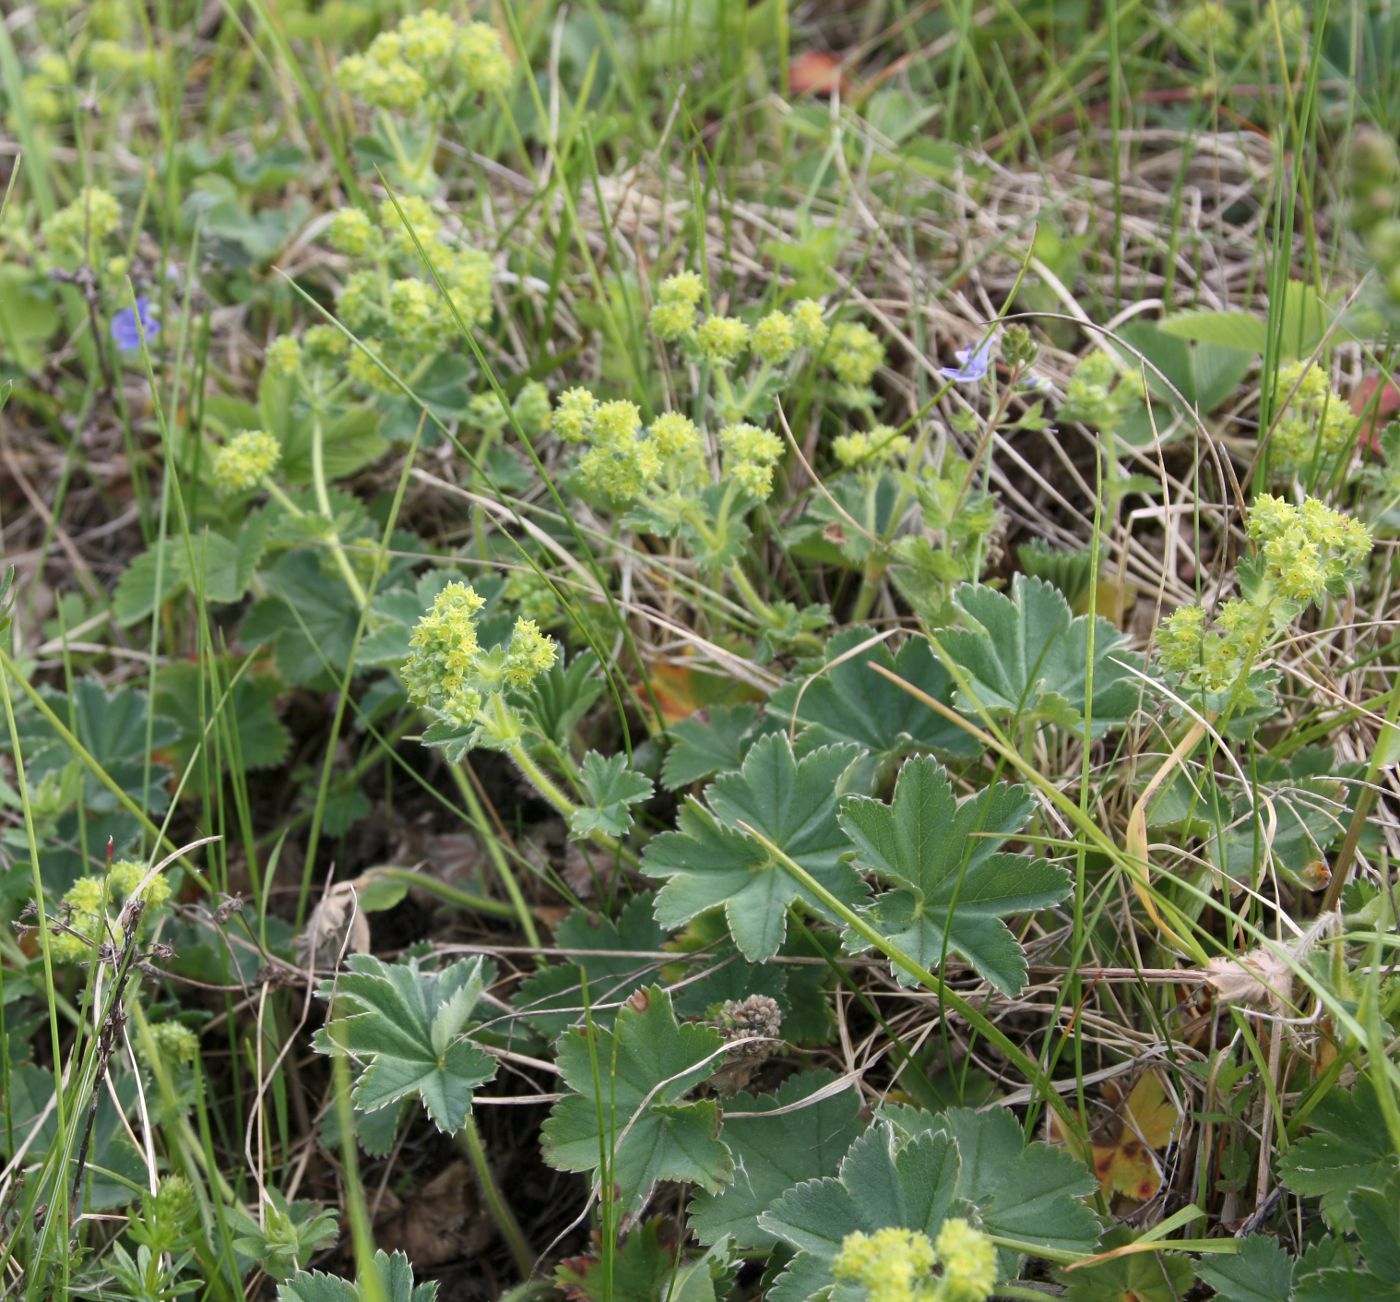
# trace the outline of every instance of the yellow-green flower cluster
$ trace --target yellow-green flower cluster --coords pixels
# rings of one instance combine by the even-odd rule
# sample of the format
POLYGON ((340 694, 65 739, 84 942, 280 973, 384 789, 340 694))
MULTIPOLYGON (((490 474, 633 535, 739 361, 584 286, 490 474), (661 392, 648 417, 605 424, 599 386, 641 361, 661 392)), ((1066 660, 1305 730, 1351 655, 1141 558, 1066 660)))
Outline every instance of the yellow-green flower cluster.
POLYGON ((1280 369, 1278 376, 1278 389, 1281 399, 1293 394, 1271 435, 1270 447, 1275 464, 1286 473, 1305 471, 1311 466, 1330 467, 1334 460, 1355 443, 1356 420, 1347 403, 1336 393, 1323 369, 1314 363, 1297 363, 1280 369))
POLYGON ((233 495, 257 489, 277 468, 281 455, 281 445, 274 436, 262 431, 245 431, 235 436, 215 453, 211 473, 216 490, 222 495, 233 495))
POLYGON ((506 427, 513 413, 515 422, 527 438, 532 439, 550 430, 552 416, 548 394, 543 384, 531 380, 522 387, 508 410, 494 390, 476 395, 471 400, 468 406, 468 422, 476 428, 491 433, 498 433, 506 427))
POLYGON ((824 317, 821 304, 812 299, 808 298, 800 300, 793 305, 790 313, 795 343, 798 347, 818 348, 825 344, 829 336, 829 329, 824 317))
POLYGON ((901 435, 888 425, 879 425, 869 432, 855 431, 837 436, 832 443, 832 452, 838 463, 844 467, 863 470, 877 470, 890 463, 904 460, 912 450, 912 442, 907 436, 901 435))
POLYGON ((739 423, 726 426, 720 431, 719 442, 724 455, 723 470, 726 477, 736 483, 749 494, 761 500, 766 500, 772 491, 774 470, 783 452, 783 441, 770 431, 747 423, 739 423))
POLYGON ((474 94, 503 90, 510 81, 510 65, 495 29, 478 21, 460 25, 438 10, 424 10, 406 16, 396 28, 379 34, 363 54, 342 59, 336 74, 338 84, 350 94, 377 108, 436 115, 459 86, 474 94))
POLYGON ((1280 498, 1268 495, 1254 499, 1246 528, 1258 551, 1248 595, 1224 602, 1211 622, 1200 606, 1183 607, 1163 621, 1156 638, 1159 663, 1168 672, 1181 675, 1184 685, 1211 693, 1229 690, 1251 669, 1274 629, 1290 621, 1295 607, 1277 605, 1277 599, 1303 607, 1321 599, 1328 588, 1341 583, 1371 550, 1372 538, 1367 527, 1311 497, 1297 507, 1280 498))
POLYGON ((410 654, 400 671, 411 702, 434 710, 452 722, 465 726, 477 722, 487 696, 504 686, 524 687, 552 666, 557 656, 557 643, 540 631, 535 621, 518 617, 508 644, 492 653, 481 649, 475 621, 485 602, 470 586, 455 580, 443 587, 427 612, 420 618, 410 637, 410 654))
POLYGON ((761 317, 752 328, 739 318, 715 314, 698 321, 699 306, 705 289, 699 274, 686 270, 663 279, 658 286, 657 297, 649 319, 658 338, 669 342, 683 339, 691 341, 701 356, 713 365, 727 369, 740 361, 748 350, 767 367, 785 362, 799 348, 817 348, 827 341, 828 332, 820 304, 808 298, 794 303, 789 311, 774 310, 761 317))
POLYGON ((429 610, 420 618, 410 637, 411 652, 400 672, 412 703, 433 708, 463 723, 472 721, 480 707, 482 697, 472 684, 480 647, 475 620, 485 602, 471 586, 453 580, 439 592, 429 610))
MULTIPOLYGON (((44 122, 61 122, 73 114, 78 96, 98 77, 104 94, 114 90, 114 80, 127 74, 152 80, 160 73, 161 53, 153 48, 128 46, 122 42, 132 34, 134 6, 127 0, 90 0, 82 6, 82 34, 61 52, 44 48, 35 55, 33 71, 22 80, 20 95, 27 117, 44 122)), ((68 9, 78 5, 43 5, 47 8, 68 9)))
POLYGON ((1200 606, 1182 607, 1164 620, 1157 633, 1157 650, 1160 664, 1167 672, 1180 675, 1184 686, 1210 693, 1224 692, 1233 687, 1257 658, 1269 632, 1270 619, 1267 608, 1241 598, 1233 598, 1221 606, 1212 625, 1208 626, 1206 611, 1200 606))
POLYGON ((275 376, 283 376, 294 375, 301 366, 301 350, 298 341, 294 336, 280 335, 270 341, 265 352, 265 365, 268 372, 275 376))
POLYGON ((1349 151, 1347 179, 1349 225, 1364 243, 1365 253, 1374 267, 1376 280, 1380 287, 1380 304, 1392 321, 1400 311, 1400 148, 1390 134, 1373 127, 1362 127, 1355 132, 1349 151))
POLYGON ((653 329, 660 339, 672 341, 689 335, 694 328, 697 311, 703 292, 703 282, 696 272, 684 271, 663 279, 658 288, 658 296, 650 317, 653 329))
POLYGON ((161 1226, 178 1229, 193 1220, 198 1211, 198 1202, 192 1185, 186 1177, 173 1174, 162 1177, 153 1200, 147 1194, 148 1204, 161 1226))
POLYGON ((838 323, 831 331, 826 360, 828 365, 842 385, 857 389, 867 388, 885 359, 884 349, 879 339, 864 324, 849 322, 838 323))
POLYGON ((558 596, 544 576, 533 568, 524 567, 513 570, 508 576, 502 590, 502 597, 525 618, 539 626, 546 627, 560 623, 563 613, 558 596))
POLYGON ((713 365, 725 369, 735 364, 743 355, 749 346, 750 328, 741 319, 720 315, 710 315, 695 329, 695 342, 702 356, 713 365))
POLYGON ((537 677, 551 668, 557 657, 557 645, 553 639, 542 633, 535 620, 520 617, 516 620, 504 659, 504 679, 511 687, 525 688, 537 677))
POLYGON ((753 354, 766 364, 775 365, 785 361, 797 347, 797 338, 791 318, 782 311, 773 311, 760 319, 753 329, 751 340, 753 354))
POLYGON ((831 1268, 835 1279, 863 1286, 869 1302, 983 1302, 993 1294, 997 1276, 996 1248, 991 1240, 962 1217, 945 1221, 935 1242, 919 1231, 889 1226, 868 1234, 858 1231, 846 1236, 831 1268), (941 1269, 937 1276, 932 1275, 935 1265, 941 1269))
POLYGON ((686 472, 703 467, 705 444, 700 430, 690 418, 681 413, 667 412, 658 417, 650 426, 650 435, 656 445, 658 453, 670 471, 673 482, 686 477, 686 472))
POLYGON ((181 1065, 187 1065, 193 1062, 198 1050, 198 1036, 189 1026, 177 1021, 167 1020, 151 1024, 151 1034, 157 1048, 162 1057, 181 1065))
POLYGON ((927 1278, 935 1262, 934 1245, 925 1233, 918 1231, 887 1226, 868 1235, 858 1231, 846 1236, 832 1266, 833 1278, 862 1285, 867 1291, 869 1302, 913 1302, 924 1297, 930 1284, 927 1278))
MULTIPOLYGON (((338 297, 339 314, 346 327, 364 339, 389 337, 419 357, 425 347, 445 344, 456 337, 462 324, 469 328, 483 324, 491 316, 493 267, 487 252, 454 244, 444 231, 442 221, 425 199, 402 195, 397 207, 389 199, 380 204, 377 223, 360 208, 343 208, 335 213, 327 229, 327 240, 338 250, 367 264, 350 273, 338 297), (431 260, 432 272, 422 268, 423 254, 431 260), (413 273, 394 276, 395 269, 413 273)), ((395 387, 373 374, 379 368, 361 363, 359 379, 386 392, 395 387)))
POLYGON ((992 1296, 997 1280, 997 1254, 995 1245, 989 1237, 962 1218, 950 1218, 943 1223, 933 1245, 944 1276, 934 1294, 935 1302, 982 1302, 992 1296))
POLYGON ((640 412, 634 403, 623 400, 598 403, 592 411, 587 438, 591 445, 579 460, 579 476, 588 489, 616 503, 628 503, 641 497, 661 478, 663 462, 654 439, 643 435, 640 412))
POLYGON ((387 198, 380 203, 379 212, 380 226, 388 233, 390 246, 397 252, 409 258, 417 258, 419 246, 432 254, 434 243, 442 234, 442 221, 427 200, 419 196, 405 194, 397 197, 397 207, 393 200, 387 198))
POLYGON ((333 325, 318 325, 307 328, 303 333, 300 341, 303 354, 308 361, 320 363, 345 357, 351 346, 351 342, 342 330, 333 325))
POLYGON ((97 187, 87 187, 72 202, 56 212, 43 223, 42 228, 51 256, 62 265, 71 266, 93 262, 100 246, 117 232, 121 221, 121 210, 117 199, 107 190, 97 187))
POLYGON ((570 443, 581 443, 587 439, 592 427, 593 414, 599 405, 595 396, 587 388, 573 387, 563 392, 557 400, 552 419, 552 427, 563 440, 570 443))
POLYGON ((39 55, 35 62, 35 71, 24 79, 21 92, 26 111, 35 119, 46 122, 59 122, 71 111, 71 98, 72 70, 67 59, 53 52, 46 52, 39 55))
POLYGON ((1095 351, 1079 362, 1066 384, 1066 399, 1059 412, 1061 418, 1079 421, 1105 432, 1113 432, 1127 413, 1141 398, 1140 386, 1129 382, 1116 358, 1104 351, 1095 351))
MULTIPOLYGON (((589 490, 623 506, 648 496, 689 495, 709 484, 706 438, 699 427, 684 413, 663 412, 644 430, 640 411, 628 401, 600 402, 585 388, 572 388, 561 395, 553 412, 552 427, 566 442, 587 445, 578 463, 579 478, 589 490)), ((783 441, 770 431, 743 421, 723 426, 717 438, 723 455, 722 476, 755 498, 766 499, 772 491, 774 471, 783 451, 783 441)))
MULTIPOLYGON (((119 943, 124 939, 117 920, 122 907, 146 875, 147 865, 136 861, 117 860, 103 876, 92 875, 79 878, 63 897, 66 915, 64 920, 71 931, 57 929, 51 937, 51 951, 56 962, 77 962, 92 956, 92 944, 119 943)), ((140 928, 147 931, 155 912, 169 899, 170 886, 163 874, 156 874, 147 885, 143 894, 145 908, 140 928)))
POLYGON ((1206 50, 1213 50, 1218 54, 1227 53, 1235 49, 1238 36, 1238 21, 1223 0, 1199 0, 1199 2, 1180 11, 1174 22, 1174 34, 1180 42, 1206 50))
POLYGON ((376 244, 377 234, 373 223, 362 209, 355 207, 343 207, 333 213, 326 230, 326 241, 337 251, 356 257, 362 256, 370 252, 376 244))
POLYGON ((364 348, 357 348, 347 357, 346 370, 351 379, 370 391, 390 395, 401 392, 390 370, 382 362, 385 350, 383 342, 377 338, 370 337, 362 341, 364 348))
POLYGON ((1299 507, 1271 494, 1254 499, 1246 525, 1248 535, 1257 548, 1263 568, 1261 576, 1272 590, 1287 600, 1306 605, 1320 600, 1328 588, 1340 584, 1371 551, 1373 540, 1369 529, 1362 523, 1309 496, 1299 507))

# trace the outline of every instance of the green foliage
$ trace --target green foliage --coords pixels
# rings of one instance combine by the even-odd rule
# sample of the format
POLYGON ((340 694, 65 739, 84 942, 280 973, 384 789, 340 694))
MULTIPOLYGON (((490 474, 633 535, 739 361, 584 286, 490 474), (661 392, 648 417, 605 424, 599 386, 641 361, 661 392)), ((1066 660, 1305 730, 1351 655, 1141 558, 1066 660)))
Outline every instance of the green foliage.
POLYGON ((653 920, 652 896, 638 893, 619 913, 617 920, 582 908, 574 910, 555 928, 554 943, 561 950, 572 951, 570 961, 546 967, 528 976, 517 989, 513 1004, 530 1025, 551 1038, 557 1037, 565 1028, 586 1018, 611 1018, 608 1010, 641 988, 655 970, 652 960, 640 956, 658 952, 669 934, 653 920), (606 1006, 594 1011, 594 1003, 606 1006))
POLYGON ((307 1263, 315 1252, 332 1244, 338 1234, 335 1214, 310 1201, 290 1201, 274 1189, 267 1189, 267 1199, 256 1216, 241 1206, 234 1209, 233 1226, 236 1235, 232 1244, 237 1251, 253 1259, 274 1279, 287 1279, 307 1263))
POLYGON ((754 739, 760 727, 758 706, 751 704, 718 707, 683 719, 671 725, 669 732, 672 743, 663 762, 662 783, 669 790, 677 790, 721 772, 735 770, 741 767, 748 742, 754 739))
POLYGON ((826 644, 823 664, 808 675, 785 684, 769 699, 768 714, 786 727, 796 725, 798 753, 806 753, 821 746, 856 742, 872 754, 881 773, 908 753, 930 751, 959 759, 975 753, 975 743, 960 729, 872 667, 878 665, 925 694, 947 705, 953 700, 949 673, 938 663, 926 639, 918 636, 908 637, 893 656, 886 641, 874 641, 874 630, 854 627, 835 634, 826 644))
MULTIPOLYGON (((769 1294, 776 1302, 805 1302, 832 1285, 831 1266, 847 1235, 894 1226, 921 1232, 932 1239, 949 1216, 965 1216, 992 1235, 1057 1250, 1086 1251, 1098 1240, 1098 1224, 1080 1199, 1095 1186, 1086 1169, 1063 1152, 1041 1144, 1024 1145, 1016 1120, 1002 1112, 978 1113, 955 1111, 941 1115, 900 1113, 900 1123, 915 1115, 914 1134, 889 1121, 876 1124, 856 1141, 841 1162, 838 1175, 800 1183, 759 1216, 759 1225, 798 1251, 769 1294)), ((1016 1273, 1016 1254, 1001 1253, 1002 1278, 1016 1273)))
POLYGON ((714 1249, 698 1258, 678 1259, 677 1249, 664 1238, 666 1222, 660 1218, 646 1221, 628 1234, 613 1257, 610 1277, 597 1255, 567 1259, 557 1270, 554 1277, 569 1298, 582 1302, 608 1302, 611 1298, 664 1299, 668 1302, 715 1302, 724 1295, 720 1290, 727 1281, 725 1253, 714 1249))
POLYGON ((751 747, 739 772, 722 776, 706 788, 703 802, 689 799, 680 812, 677 831, 659 836, 648 844, 641 867, 649 875, 667 880, 656 898, 656 917, 664 926, 678 927, 707 910, 722 907, 734 942, 751 962, 776 955, 786 933, 788 905, 797 900, 822 917, 828 912, 744 828, 751 828, 776 844, 841 900, 855 906, 868 894, 856 873, 840 860, 847 848, 837 821, 837 799, 854 779, 863 752, 855 745, 825 746, 798 759, 785 735, 766 735, 751 747))
MULTIPOLYGON (((1062 1149, 1038 1141, 1027 1144, 1016 1118, 1004 1110, 976 1111, 954 1108, 940 1113, 923 1113, 904 1108, 892 1108, 881 1111, 900 1132, 916 1136, 922 1132, 945 1133, 954 1139, 963 1158, 958 1170, 957 1195, 976 1208, 979 1221, 988 1233, 1007 1240, 1070 1252, 1090 1251, 1098 1240, 1099 1223, 1083 1200, 1098 1184, 1084 1164, 1062 1149)), ((1015 1254, 1006 1254, 1003 1262, 1009 1262, 1015 1254)))
POLYGON ((436 1302, 438 1283, 430 1281, 414 1286, 412 1268, 407 1256, 400 1252, 389 1254, 382 1251, 375 1251, 373 1259, 374 1283, 359 1279, 355 1283, 321 1272, 299 1272, 278 1286, 278 1302, 370 1302, 373 1298, 385 1302, 436 1302))
POLYGON ((1380 1107, 1373 1084, 1363 1077, 1351 1090, 1330 1089, 1307 1117, 1312 1132, 1292 1145, 1280 1162, 1280 1176, 1287 1187, 1298 1194, 1320 1197, 1322 1214, 1335 1230, 1351 1230, 1357 1227, 1350 1200, 1356 1190, 1382 1190, 1400 1168, 1396 1154, 1376 1140, 1385 1134, 1380 1107))
POLYGON ((626 755, 619 754, 606 758, 596 752, 588 752, 581 765, 581 784, 591 804, 577 809, 570 815, 570 829, 576 837, 587 837, 599 831, 616 838, 625 835, 634 820, 630 806, 646 801, 653 793, 651 778, 628 767, 626 755))
MULTIPOLYGON (((1055 904, 1069 892, 1068 874, 1059 867, 1018 854, 998 853, 998 846, 1025 824, 1033 805, 1026 788, 996 784, 958 802, 946 770, 929 756, 908 760, 900 771, 891 804, 860 796, 845 800, 840 808, 840 823, 855 850, 854 863, 895 889, 881 892, 862 913, 868 922, 923 968, 939 970, 950 953, 963 956, 985 978, 1008 994, 1018 994, 1026 979, 1026 961, 1023 951, 1001 917, 1055 904)), ((850 932, 846 942, 854 949, 865 949, 866 941, 850 932)), ((900 980, 910 981, 908 974, 895 967, 900 980)))
POLYGON ((804 1182, 834 1175, 839 1162, 858 1134, 859 1099, 849 1088, 820 1096, 837 1079, 827 1071, 808 1071, 789 1078, 773 1095, 738 1094, 726 1102, 723 1138, 734 1160, 735 1179, 717 1192, 698 1191, 689 1207, 689 1226, 701 1243, 712 1244, 727 1236, 737 1248, 751 1250, 769 1249, 776 1241, 773 1233, 761 1227, 758 1217, 786 1191, 804 1182))
POLYGON ((1198 1278, 1213 1288, 1221 1302, 1273 1302, 1290 1297, 1293 1278, 1293 1263, 1276 1240, 1256 1235, 1241 1240, 1238 1254, 1203 1258, 1197 1268, 1198 1278))
MULTIPOLYGON (((1192 1271, 1189 1261, 1179 1255, 1163 1252, 1137 1252, 1096 1264, 1058 1273, 1057 1278, 1067 1286, 1064 1296, 1070 1302, 1120 1302, 1129 1297, 1145 1302, 1177 1302, 1189 1293, 1192 1283, 1192 1271)), ((1100 1250, 1106 1251, 1127 1245, 1133 1241, 1132 1231, 1116 1228, 1105 1236, 1100 1250)))
MULTIPOLYGON (((1179 339, 1262 355, 1267 351, 1270 323, 1259 317, 1239 311, 1192 310, 1172 315, 1162 325, 1163 332, 1179 339)), ((1285 286, 1277 324, 1280 360, 1289 361, 1307 357, 1317 348, 1334 317, 1334 310, 1311 286, 1299 281, 1289 281, 1285 286)))
POLYGON ((1141 668, 1141 658, 1127 649, 1127 639, 1104 618, 1073 615, 1063 596, 1047 582, 1016 575, 1009 597, 983 586, 959 587, 952 600, 967 627, 940 633, 939 643, 960 669, 965 685, 954 698, 959 709, 972 714, 986 713, 1021 724, 1044 722, 1082 733, 1091 712, 1090 731, 1095 737, 1126 722, 1137 708, 1141 685, 1131 671, 1141 668))
POLYGON ((686 1180, 713 1192, 733 1177, 733 1162, 719 1135, 719 1110, 714 1100, 687 1097, 721 1066, 723 1040, 717 1031, 696 1024, 678 1025, 667 993, 657 986, 638 990, 618 1013, 613 1029, 589 1025, 565 1031, 555 1049, 561 1077, 570 1092, 554 1105, 541 1133, 544 1158, 556 1169, 587 1172, 616 1186, 625 1207, 639 1207, 658 1180, 686 1180))
POLYGON ((0 106, 16 160, 0 187, 0 526, 17 565, 0 580, 0 1271, 16 1296, 238 1299, 273 1290, 286 1300, 428 1302, 390 1234, 453 1288, 616 1302, 977 1299, 1024 1275, 1027 1296, 1085 1252, 1138 1249, 1056 1276, 1069 1299, 1400 1297, 1394 1038, 1400 986, 1385 964, 1395 905, 1385 781, 1395 749, 1389 598, 1400 489, 1392 336, 1400 294, 1399 19, 1363 4, 896 6, 884 15, 774 1, 475 7, 473 16, 369 0, 253 0, 216 32, 172 6, 47 0, 0 29, 0 106), (1214 1046, 1161 972, 1208 975, 1214 1014, 1238 1033, 1214 1046), (1160 1200, 1129 1208, 1117 1159, 1161 1166, 1160 1200), (1185 1153, 1133 1146, 1200 1123, 1214 1139, 1185 1153), (1294 979, 1275 975, 1257 931, 1293 939, 1294 979), (1168 1097, 1114 1090, 1134 1056, 1168 1097), (1280 1060, 1274 1109, 1253 1069, 1260 1044, 1280 1060), (1255 1171, 1273 1172, 1289 1197, 1250 1206, 1255 1171), (1250 185, 1259 159, 1300 160, 1276 185, 1250 185), (1026 997, 1028 935, 1051 986, 1026 997), (942 1002, 908 978, 915 964, 947 977, 942 1002), (1086 1137, 1108 1180, 1075 1157, 1086 1137), (348 1114, 325 1104, 350 1079, 348 1114))
POLYGON ((495 968, 480 957, 456 962, 436 973, 423 972, 415 958, 392 966, 368 954, 354 954, 347 961, 347 972, 319 986, 317 994, 331 1003, 331 1018, 313 1039, 319 1052, 369 1061, 354 1087, 353 1098, 356 1108, 371 1113, 416 1094, 439 1131, 454 1133, 462 1128, 471 1109, 473 1090, 496 1076, 496 1060, 463 1037, 482 993, 494 978, 495 968))

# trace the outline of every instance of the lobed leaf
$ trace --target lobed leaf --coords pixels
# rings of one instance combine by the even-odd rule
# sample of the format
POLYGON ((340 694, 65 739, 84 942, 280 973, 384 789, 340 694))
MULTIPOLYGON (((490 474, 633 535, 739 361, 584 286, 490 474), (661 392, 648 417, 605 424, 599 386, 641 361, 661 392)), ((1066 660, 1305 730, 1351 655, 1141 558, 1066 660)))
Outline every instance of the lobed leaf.
POLYGON ((601 1174, 603 1164, 627 1207, 639 1207, 659 1180, 688 1181, 714 1192, 733 1175, 729 1151, 719 1137, 719 1111, 714 1100, 689 1101, 686 1096, 719 1069, 723 1039, 712 1027, 677 1023, 668 994, 657 986, 636 993, 621 1010, 612 1029, 596 1025, 567 1029, 556 1045, 556 1058, 563 1082, 571 1091, 555 1104, 543 1126, 542 1145, 546 1161, 557 1169, 601 1174))
POLYGON ((370 1113, 417 1094, 438 1130, 453 1134, 464 1126, 475 1088, 495 1077, 496 1059, 461 1037, 485 987, 494 977, 496 970, 481 957, 459 961, 437 973, 423 972, 416 959, 390 966, 372 955, 356 954, 347 959, 347 971, 318 988, 318 996, 333 1001, 331 1018, 312 1040, 317 1051, 369 1061, 352 1094, 356 1107, 370 1113))
MULTIPOLYGON (((953 794, 947 771, 929 756, 908 760, 900 772, 891 803, 851 796, 841 806, 839 821, 854 849, 854 863, 896 888, 881 894, 861 913, 879 932, 927 970, 939 968, 949 952, 962 955, 979 973, 1008 995, 1023 988, 1027 969, 1023 950, 1000 917, 1057 903, 1069 892, 1069 877, 1063 868, 1018 854, 998 853, 998 846, 1023 826, 1033 806, 1026 788, 998 783, 959 802, 953 794)), ((847 945, 855 951, 867 947, 862 937, 848 932, 847 945)), ((910 980, 897 968, 899 979, 910 980)))
POLYGON ((752 746, 739 772, 721 776, 705 790, 705 805, 692 799, 681 809, 677 831, 660 835, 648 845, 641 866, 648 875, 669 880, 656 897, 656 920, 666 927, 679 927, 703 912, 722 907, 735 943, 751 962, 770 959, 786 936, 786 907, 799 899, 822 917, 829 914, 740 824, 749 826, 775 844, 839 898, 855 907, 869 894, 855 871, 840 860, 847 847, 836 817, 837 799, 846 791, 865 752, 853 745, 824 747, 798 759, 785 735, 769 734, 752 746))

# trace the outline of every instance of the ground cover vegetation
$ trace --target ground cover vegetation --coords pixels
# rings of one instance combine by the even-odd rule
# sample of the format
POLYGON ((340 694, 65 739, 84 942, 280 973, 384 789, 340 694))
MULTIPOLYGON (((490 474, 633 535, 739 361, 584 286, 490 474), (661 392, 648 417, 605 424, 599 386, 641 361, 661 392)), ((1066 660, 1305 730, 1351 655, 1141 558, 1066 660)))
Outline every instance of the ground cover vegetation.
POLYGON ((1393 594, 1400 505, 1400 393, 1392 377, 1400 297, 1400 14, 1381 0, 799 4, 786 0, 511 0, 430 8, 388 0, 35 0, 0 17, 0 532, 0 1295, 11 1298, 957 1302, 997 1299, 1304 1301, 1400 1297, 1400 1091, 1395 878, 1400 706, 1393 594))

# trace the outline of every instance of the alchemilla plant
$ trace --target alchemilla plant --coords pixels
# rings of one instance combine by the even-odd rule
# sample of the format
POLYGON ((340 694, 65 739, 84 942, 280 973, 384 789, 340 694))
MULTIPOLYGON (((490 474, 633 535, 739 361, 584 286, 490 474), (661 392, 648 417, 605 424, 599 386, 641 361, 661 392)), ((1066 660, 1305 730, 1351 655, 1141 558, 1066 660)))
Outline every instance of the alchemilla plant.
POLYGON ((578 1302, 933 1302, 1388 1298, 1400 1292, 1400 1072, 1396 1060, 1397 661, 1391 612, 1400 499, 1395 340, 1400 197, 1392 15, 1384 4, 1156 7, 1035 5, 1016 15, 895 7, 283 4, 126 6, 43 0, 0 31, 7 150, 0 150, 0 716, 0 1280, 18 1298, 578 1302))

